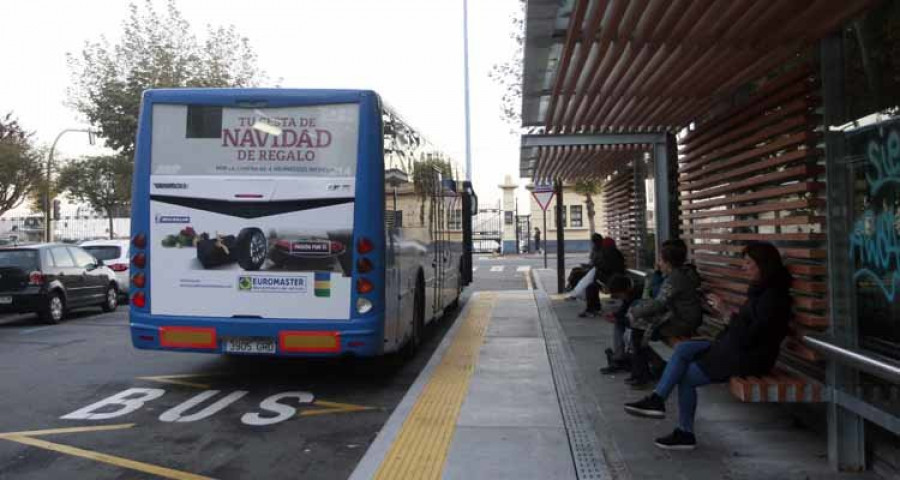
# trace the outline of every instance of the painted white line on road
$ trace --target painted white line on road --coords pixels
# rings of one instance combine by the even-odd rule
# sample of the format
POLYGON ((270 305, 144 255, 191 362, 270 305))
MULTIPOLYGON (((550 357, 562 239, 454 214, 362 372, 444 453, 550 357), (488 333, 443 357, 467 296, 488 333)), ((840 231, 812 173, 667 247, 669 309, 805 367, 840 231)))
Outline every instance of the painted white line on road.
POLYGON ((517 272, 526 272, 530 271, 531 267, 526 265, 527 266, 521 266, 517 267, 517 272))
POLYGON ((472 271, 474 272, 478 270, 479 267, 478 266, 474 266, 473 268, 472 266, 472 271))
POLYGON ((502 266, 492 266, 490 270, 492 272, 501 272, 503 271, 505 267, 501 265, 502 266))

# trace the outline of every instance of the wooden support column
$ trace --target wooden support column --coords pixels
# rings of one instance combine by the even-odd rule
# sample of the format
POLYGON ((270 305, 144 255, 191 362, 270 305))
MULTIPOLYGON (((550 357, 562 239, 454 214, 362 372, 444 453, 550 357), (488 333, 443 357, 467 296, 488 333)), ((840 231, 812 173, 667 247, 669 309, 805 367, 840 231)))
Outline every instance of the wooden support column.
POLYGON ((556 201, 556 213, 555 217, 557 237, 557 277, 558 293, 564 293, 565 287, 565 241, 563 217, 564 217, 564 207, 563 186, 561 180, 556 180, 554 186, 556 201))

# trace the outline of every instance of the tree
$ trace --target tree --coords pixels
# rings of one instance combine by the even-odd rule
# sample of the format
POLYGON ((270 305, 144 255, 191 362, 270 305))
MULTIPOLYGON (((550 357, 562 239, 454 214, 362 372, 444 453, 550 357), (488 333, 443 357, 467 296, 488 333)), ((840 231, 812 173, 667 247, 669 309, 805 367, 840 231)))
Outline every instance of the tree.
POLYGON ((575 192, 584 196, 589 226, 589 230, 591 234, 595 233, 595 205, 593 199, 593 195, 599 195, 602 191, 602 187, 599 181, 592 179, 584 179, 582 180, 578 180, 575 185, 575 192))
POLYGON ((31 145, 31 134, 25 131, 13 117, 12 113, 8 113, 0 119, 0 215, 20 205, 42 178, 40 153, 31 145))
POLYGON ((522 122, 521 116, 524 46, 525 0, 521 0, 517 13, 512 19, 512 31, 509 36, 515 41, 515 48, 511 58, 506 61, 493 66, 488 76, 504 89, 501 99, 501 118, 510 124, 513 130, 517 131, 521 128, 522 122))
POLYGON ((60 191, 69 195, 74 199, 87 203, 96 211, 105 214, 109 222, 109 232, 110 238, 114 237, 113 217, 121 210, 125 209, 130 205, 133 164, 130 157, 122 155, 88 157, 72 161, 61 168, 57 181, 57 185, 60 191))
POLYGON ((133 154, 142 91, 151 88, 200 87, 241 87, 258 85, 266 76, 257 66, 257 56, 247 39, 238 34, 233 26, 208 27, 205 39, 201 42, 194 36, 191 26, 176 8, 175 0, 168 0, 164 14, 154 9, 152 0, 145 0, 142 9, 131 3, 129 18, 124 22, 121 40, 113 46, 104 36, 98 41, 87 41, 80 55, 66 54, 73 82, 68 92, 69 104, 86 117, 87 121, 97 128, 109 147, 129 156, 133 154))
MULTIPOLYGON (((425 158, 415 163, 413 171, 413 183, 415 192, 420 199, 420 223, 424 225, 425 209, 425 200, 436 193, 438 175, 444 179, 453 179, 453 171, 450 163, 439 154, 436 156, 425 158)), ((433 205, 430 205, 431 210, 429 214, 433 213, 433 205)))

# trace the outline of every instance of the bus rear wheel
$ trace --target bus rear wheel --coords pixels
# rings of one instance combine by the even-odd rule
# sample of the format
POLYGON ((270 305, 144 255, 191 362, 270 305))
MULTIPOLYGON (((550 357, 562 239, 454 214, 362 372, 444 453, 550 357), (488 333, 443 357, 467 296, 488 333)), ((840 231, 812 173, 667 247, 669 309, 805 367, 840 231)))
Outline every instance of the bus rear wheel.
POLYGON ((412 333, 404 348, 406 358, 412 358, 421 346, 424 331, 425 295, 423 282, 420 280, 417 284, 414 299, 412 333))

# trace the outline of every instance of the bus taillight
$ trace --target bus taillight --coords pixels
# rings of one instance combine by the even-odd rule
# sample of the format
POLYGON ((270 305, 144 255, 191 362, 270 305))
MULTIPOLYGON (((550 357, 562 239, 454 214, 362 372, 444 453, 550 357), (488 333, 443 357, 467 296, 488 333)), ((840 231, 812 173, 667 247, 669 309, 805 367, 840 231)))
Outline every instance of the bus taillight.
POLYGON ((139 249, 143 249, 146 248, 146 236, 142 233, 135 235, 132 241, 133 246, 139 249))
POLYGON ((131 284, 136 288, 145 288, 146 278, 144 273, 139 273, 131 277, 131 284))
POLYGON ((363 254, 371 253, 374 249, 374 244, 369 238, 363 237, 358 240, 357 245, 357 249, 358 253, 363 254))
POLYGON ((368 258, 362 257, 357 262, 357 271, 360 273, 367 273, 371 272, 374 268, 374 264, 368 258))
POLYGON ((357 292, 360 294, 366 294, 371 293, 374 289, 374 284, 366 278, 357 278, 357 292))
POLYGON ((140 268, 144 268, 146 265, 146 258, 145 254, 141 252, 137 254, 132 258, 132 262, 136 267, 140 268))
POLYGON ((144 292, 138 291, 132 296, 131 301, 132 305, 138 308, 142 308, 146 307, 146 298, 144 292))

